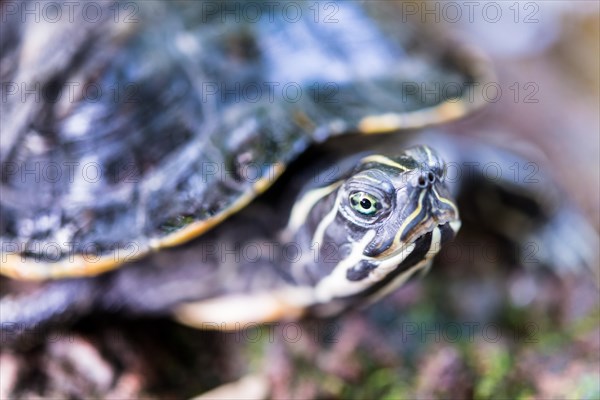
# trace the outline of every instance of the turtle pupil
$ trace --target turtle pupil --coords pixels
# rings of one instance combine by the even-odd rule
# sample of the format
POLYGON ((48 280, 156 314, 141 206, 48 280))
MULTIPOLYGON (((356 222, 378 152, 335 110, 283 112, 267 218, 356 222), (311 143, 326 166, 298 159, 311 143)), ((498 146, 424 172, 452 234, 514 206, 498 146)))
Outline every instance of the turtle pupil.
POLYGON ((372 204, 368 199, 363 198, 360 202, 361 207, 367 210, 371 208, 372 204))

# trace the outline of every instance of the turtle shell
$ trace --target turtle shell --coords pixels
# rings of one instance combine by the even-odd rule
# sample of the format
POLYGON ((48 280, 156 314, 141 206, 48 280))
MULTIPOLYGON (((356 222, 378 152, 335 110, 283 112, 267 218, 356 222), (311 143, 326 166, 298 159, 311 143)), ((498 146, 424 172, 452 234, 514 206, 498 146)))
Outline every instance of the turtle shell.
POLYGON ((315 2, 252 4, 253 9, 245 9, 244 2, 234 3, 234 11, 226 12, 215 2, 140 2, 135 4, 135 14, 117 20, 106 8, 103 20, 91 22, 81 18, 62 23, 20 23, 9 17, 2 36, 2 79, 9 83, 2 106, 2 192, 0 214, 3 274, 24 279, 44 279, 97 274, 162 247, 177 245, 202 234, 251 201, 280 175, 285 166, 312 144, 334 135, 380 133, 427 126, 460 117, 483 103, 473 89, 488 72, 486 63, 474 52, 455 43, 439 41, 409 21, 400 21, 397 6, 386 2, 346 2, 321 4, 321 13, 314 12, 315 2))

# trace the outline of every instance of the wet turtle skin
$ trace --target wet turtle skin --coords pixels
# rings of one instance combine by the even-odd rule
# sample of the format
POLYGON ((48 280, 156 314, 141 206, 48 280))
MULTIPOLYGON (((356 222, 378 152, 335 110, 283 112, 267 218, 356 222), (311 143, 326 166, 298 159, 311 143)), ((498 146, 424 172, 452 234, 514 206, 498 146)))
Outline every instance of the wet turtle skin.
POLYGON ((213 10, 214 2, 131 2, 135 15, 115 21, 105 8, 104 19, 90 24, 81 18, 52 25, 20 21, 9 14, 2 43, 3 81, 8 83, 7 101, 3 103, 1 232, 3 259, 1 273, 18 278, 41 279, 93 275, 138 258, 153 249, 177 245, 203 233, 243 206, 272 183, 285 167, 311 144, 336 135, 377 133, 419 127, 456 118, 481 105, 472 88, 483 78, 486 66, 480 58, 462 47, 431 40, 409 23, 398 24, 387 11, 394 5, 345 2, 335 3, 335 22, 315 20, 308 2, 293 2, 301 11, 299 19, 291 22, 282 6, 263 6, 258 20, 228 18, 213 10), (22 88, 37 87, 35 94, 22 101, 22 88))

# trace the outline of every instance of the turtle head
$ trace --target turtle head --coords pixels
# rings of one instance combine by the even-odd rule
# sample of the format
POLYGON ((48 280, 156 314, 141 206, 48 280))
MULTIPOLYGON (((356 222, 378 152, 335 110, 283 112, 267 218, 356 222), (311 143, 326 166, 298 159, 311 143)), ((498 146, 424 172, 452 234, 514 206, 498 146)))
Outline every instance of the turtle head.
POLYGON ((428 266, 433 256, 440 250, 440 246, 454 236, 460 227, 459 213, 445 183, 445 163, 433 149, 425 146, 412 147, 397 156, 371 155, 361 158, 345 176, 332 183, 310 190, 298 199, 292 211, 291 225, 295 225, 295 241, 308 254, 290 265, 291 276, 298 282, 314 286, 315 304, 349 303, 343 300, 375 300, 406 281, 413 273, 428 266))

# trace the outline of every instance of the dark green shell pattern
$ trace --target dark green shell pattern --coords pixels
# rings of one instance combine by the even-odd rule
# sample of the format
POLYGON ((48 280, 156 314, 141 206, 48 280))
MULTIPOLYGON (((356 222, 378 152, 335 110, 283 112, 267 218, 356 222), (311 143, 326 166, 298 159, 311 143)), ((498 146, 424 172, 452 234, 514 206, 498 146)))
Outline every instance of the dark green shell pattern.
MULTIPOLYGON (((335 3, 334 15, 321 15, 317 21, 309 2, 293 2, 300 14, 280 6, 266 5, 256 20, 229 18, 211 8, 215 2, 136 2, 139 15, 127 23, 106 18, 100 23, 53 27, 42 48, 36 41, 39 26, 23 27, 9 21, 3 29, 2 57, 25 65, 3 65, 3 80, 38 88, 37 99, 11 96, 3 103, 2 166, 1 232, 3 253, 17 253, 22 261, 35 260, 49 266, 78 254, 143 254, 165 237, 197 221, 205 221, 232 209, 240 197, 250 198, 277 177, 277 166, 283 167, 313 143, 341 133, 368 133, 361 125, 366 117, 391 114, 399 117, 452 102, 466 110, 474 104, 465 99, 478 77, 474 58, 470 58, 459 48, 427 37, 411 23, 393 20, 385 10, 395 5, 379 1, 377 6, 352 2, 335 3), (76 47, 62 50, 62 39, 73 34, 81 36, 76 47), (28 53, 39 51, 33 58, 8 56, 15 53, 28 53)), ((443 121, 445 116, 429 113, 418 123, 396 123, 395 129, 443 121)), ((391 129, 385 125, 372 131, 391 129)))

